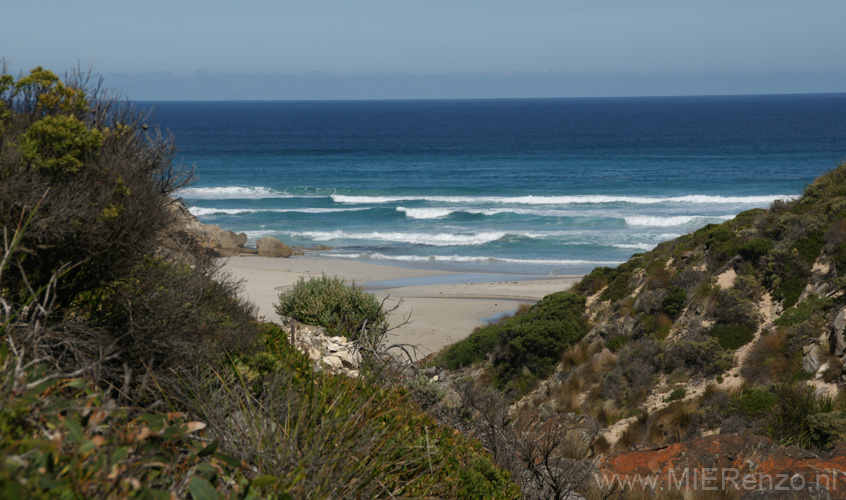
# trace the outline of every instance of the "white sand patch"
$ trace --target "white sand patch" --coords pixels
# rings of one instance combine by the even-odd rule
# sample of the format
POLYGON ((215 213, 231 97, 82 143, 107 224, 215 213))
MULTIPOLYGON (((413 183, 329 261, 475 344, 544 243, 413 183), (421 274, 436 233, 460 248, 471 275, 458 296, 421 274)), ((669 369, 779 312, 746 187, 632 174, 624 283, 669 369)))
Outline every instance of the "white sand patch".
MULTIPOLYGON (((391 324, 395 325, 410 314, 411 322, 389 333, 389 342, 419 345, 418 353, 421 357, 467 337, 475 327, 483 325, 481 319, 516 310, 520 303, 534 303, 550 293, 568 289, 581 278, 563 277, 562 278, 481 283, 466 283, 400 286, 374 292, 378 299, 389 297, 386 307, 395 306, 400 298, 404 302, 391 318, 391 324)), ((382 265, 350 260, 304 257, 277 259, 247 256, 224 259, 223 270, 244 283, 241 296, 257 304, 260 314, 270 321, 280 321, 274 309, 280 292, 295 284, 299 278, 322 275, 337 276, 361 286, 368 283, 411 278, 422 278, 456 273, 382 265)))
POLYGON ((721 289, 726 290, 732 288, 735 280, 737 276, 736 272, 730 268, 718 276, 717 277, 717 284, 721 289))

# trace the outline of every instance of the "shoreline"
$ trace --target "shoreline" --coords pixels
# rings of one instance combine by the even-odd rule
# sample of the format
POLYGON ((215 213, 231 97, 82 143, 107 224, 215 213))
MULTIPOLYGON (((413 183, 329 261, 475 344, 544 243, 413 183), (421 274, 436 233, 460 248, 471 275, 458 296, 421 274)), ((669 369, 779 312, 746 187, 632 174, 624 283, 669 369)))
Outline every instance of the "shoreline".
POLYGON ((241 283, 240 296, 253 302, 258 308, 258 314, 271 321, 280 320, 273 307, 280 293, 291 287, 300 279, 323 274, 340 277, 359 286, 386 301, 386 308, 396 306, 401 298, 402 302, 390 319, 391 326, 396 325, 409 315, 411 322, 400 326, 389 332, 388 342, 416 345, 418 357, 423 357, 470 335, 474 328, 486 324, 483 320, 511 313, 522 303, 534 303, 550 293, 568 289, 580 280, 582 276, 542 277, 478 273, 464 273, 421 269, 358 261, 305 256, 280 259, 251 256, 234 256, 220 259, 223 264, 222 271, 241 283))

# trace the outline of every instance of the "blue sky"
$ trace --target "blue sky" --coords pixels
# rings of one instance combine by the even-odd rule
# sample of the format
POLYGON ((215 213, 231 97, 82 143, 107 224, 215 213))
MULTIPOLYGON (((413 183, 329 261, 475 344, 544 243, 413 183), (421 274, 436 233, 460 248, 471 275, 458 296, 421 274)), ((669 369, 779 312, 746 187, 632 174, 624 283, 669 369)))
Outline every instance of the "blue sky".
POLYGON ((116 87, 134 99, 314 99, 480 97, 579 97, 586 96, 822 92, 846 92, 846 29, 846 2, 842 0, 639 0, 485 0, 412 1, 398 0, 315 0, 298 2, 255 0, 183 0, 131 2, 126 0, 6 0, 2 8, 5 23, 0 33, 0 53, 16 71, 42 65, 60 72, 80 62, 105 75, 107 86, 116 87))

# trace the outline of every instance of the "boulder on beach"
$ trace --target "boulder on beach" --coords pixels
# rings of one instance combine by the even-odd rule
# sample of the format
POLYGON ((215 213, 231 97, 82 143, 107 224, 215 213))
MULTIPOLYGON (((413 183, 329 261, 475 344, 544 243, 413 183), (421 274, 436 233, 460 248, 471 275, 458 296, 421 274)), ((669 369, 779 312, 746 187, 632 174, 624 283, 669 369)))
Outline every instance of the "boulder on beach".
POLYGON ((268 257, 277 258, 281 257, 286 258, 295 254, 295 251, 290 247, 272 236, 267 236, 260 239, 255 243, 258 250, 258 255, 262 257, 268 257))

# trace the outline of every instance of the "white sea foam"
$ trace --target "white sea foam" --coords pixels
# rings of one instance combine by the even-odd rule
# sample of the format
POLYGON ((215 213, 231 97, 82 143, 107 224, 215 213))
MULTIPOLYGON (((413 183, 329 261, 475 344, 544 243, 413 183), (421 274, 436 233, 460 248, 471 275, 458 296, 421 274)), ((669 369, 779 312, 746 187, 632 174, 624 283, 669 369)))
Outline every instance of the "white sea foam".
POLYGON ((187 199, 258 199, 288 197, 288 194, 265 187, 248 187, 231 186, 227 187, 184 188, 175 193, 180 197, 187 199))
POLYGON ((641 204, 675 203, 686 204, 721 204, 764 205, 780 199, 793 199, 795 195, 735 196, 691 195, 676 197, 644 197, 600 195, 548 196, 484 197, 464 196, 430 196, 414 195, 392 196, 374 196, 340 195, 334 194, 330 196, 336 203, 353 204, 378 204, 417 201, 423 201, 449 203, 492 204, 556 205, 579 204, 599 204, 618 203, 641 204))
MULTIPOLYGON (((454 213, 459 213, 476 214, 490 216, 507 213, 511 213, 519 215, 524 215, 548 217, 575 217, 580 215, 569 211, 552 209, 501 208, 494 208, 486 209, 467 207, 442 207, 420 208, 410 208, 399 206, 395 210, 405 213, 408 218, 417 219, 433 219, 446 217, 454 213)), ((582 214, 582 216, 592 216, 586 215, 582 214)))
POLYGON ((647 251, 654 249, 658 244, 640 243, 633 243, 629 244, 625 243, 617 244, 610 245, 617 248, 626 249, 640 250, 647 251))
POLYGON ((456 210, 445 208, 415 208, 397 207, 397 211, 405 213, 408 218, 415 219, 434 219, 446 217, 455 212, 456 210))
POLYGON ((235 215, 247 213, 287 213, 291 212, 302 213, 312 213, 316 214, 323 213, 348 212, 369 210, 369 208, 302 208, 280 209, 260 209, 246 208, 232 209, 218 208, 196 207, 192 207, 188 209, 194 216, 215 215, 223 214, 228 215, 235 215))
POLYGON ((355 240, 383 241, 435 246, 464 246, 483 245, 500 239, 506 236, 506 232, 486 232, 463 234, 439 233, 395 232, 347 232, 340 230, 326 232, 318 231, 292 232, 288 234, 308 238, 314 241, 355 240))
POLYGON ((572 259, 520 259, 485 256, 473 256, 451 255, 446 256, 434 255, 429 256, 411 255, 402 255, 390 256, 379 253, 333 253, 332 256, 340 258, 357 259, 365 258, 373 260, 413 262, 445 262, 462 263, 485 262, 496 263, 494 262, 517 264, 554 265, 617 265, 622 263, 622 261, 607 261, 572 259))
POLYGON ((644 215, 640 216, 628 216, 624 217, 626 224, 630 226, 672 227, 673 226, 679 226, 691 223, 695 221, 718 220, 728 220, 734 217, 733 215, 711 216, 698 215, 688 216, 653 216, 644 215))

